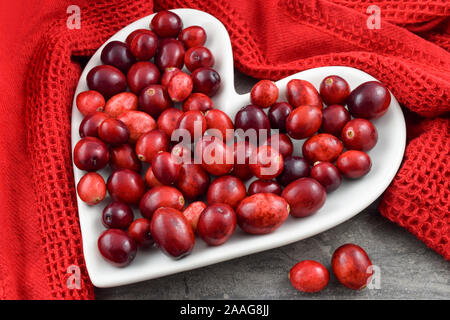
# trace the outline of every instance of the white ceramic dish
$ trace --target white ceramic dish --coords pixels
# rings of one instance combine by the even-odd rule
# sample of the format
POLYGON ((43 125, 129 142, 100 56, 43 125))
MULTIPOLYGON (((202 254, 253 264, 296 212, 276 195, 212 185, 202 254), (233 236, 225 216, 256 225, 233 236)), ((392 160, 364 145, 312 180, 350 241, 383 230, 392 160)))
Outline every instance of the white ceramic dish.
MULTIPOLYGON (((238 227, 232 238, 222 246, 208 248, 201 239, 197 239, 193 252, 188 256, 180 260, 174 260, 164 255, 156 248, 146 251, 139 251, 135 260, 127 268, 117 268, 104 261, 97 250, 97 239, 104 230, 101 220, 101 213, 106 201, 97 206, 88 206, 78 198, 78 205, 84 252, 87 269, 93 284, 98 287, 110 287, 128 284, 189 270, 285 245, 310 237, 333 227, 347 220, 360 212, 381 195, 395 175, 402 160, 405 146, 406 132, 404 118, 397 100, 392 96, 390 108, 384 116, 374 122, 379 134, 377 146, 369 152, 373 164, 372 169, 363 179, 352 181, 345 181, 338 190, 328 195, 325 205, 314 215, 306 218, 298 219, 290 217, 281 227, 271 234, 257 236, 244 234, 238 227)), ((240 95, 235 92, 234 85, 233 60, 230 40, 227 31, 220 21, 205 12, 189 9, 172 10, 182 17, 184 26, 200 25, 207 31, 208 37, 206 45, 213 53, 216 59, 215 69, 220 73, 222 80, 222 87, 213 100, 216 106, 229 114, 232 119, 240 108, 249 103, 249 94, 240 95)), ((347 80, 352 89, 365 81, 374 80, 372 76, 354 68, 335 66, 307 70, 290 76, 277 82, 280 92, 280 100, 285 99, 285 85, 291 79, 295 78, 308 80, 317 88, 324 77, 331 74, 338 74, 347 80)), ((140 28, 148 28, 152 15, 139 20, 122 29, 107 41, 118 40, 124 41, 129 33, 140 28)), ((75 95, 87 89, 86 74, 95 66, 101 64, 100 57, 102 45, 89 61, 81 76, 75 95)), ((78 131, 82 116, 77 110, 74 98, 72 120, 72 149, 80 139, 78 131)), ((78 183, 84 172, 74 166, 75 183, 78 183)), ((296 141, 294 154, 300 155, 303 141, 296 141)), ((109 172, 101 172, 106 179, 109 172)))

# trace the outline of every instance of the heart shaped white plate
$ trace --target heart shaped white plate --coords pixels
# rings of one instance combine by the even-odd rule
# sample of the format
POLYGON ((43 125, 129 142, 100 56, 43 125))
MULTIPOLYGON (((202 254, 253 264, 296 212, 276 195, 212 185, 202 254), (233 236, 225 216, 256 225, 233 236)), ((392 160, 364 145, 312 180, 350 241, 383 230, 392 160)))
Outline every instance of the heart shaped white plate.
MULTIPOLYGON (((364 178, 353 181, 345 181, 335 192, 328 194, 325 205, 314 215, 306 218, 297 219, 290 217, 281 227, 271 234, 257 236, 245 234, 238 227, 233 236, 223 245, 216 247, 208 247, 201 239, 197 239, 193 252, 188 256, 180 260, 174 260, 166 256, 156 248, 145 251, 139 251, 135 260, 126 268, 117 268, 104 261, 97 248, 97 239, 104 230, 101 220, 101 212, 106 201, 97 206, 88 206, 78 198, 78 206, 84 253, 87 269, 91 280, 96 287, 109 287, 123 285, 189 270, 285 245, 318 234, 343 222, 360 212, 378 198, 387 187, 395 175, 401 163, 405 146, 406 132, 404 118, 397 100, 393 96, 387 114, 374 122, 379 134, 378 144, 369 153, 372 160, 372 169, 364 178)), ((250 103, 249 94, 239 95, 234 91, 233 55, 230 41, 227 31, 220 21, 205 12, 191 9, 178 9, 172 10, 182 18, 184 26, 199 25, 205 29, 208 36, 206 45, 215 56, 216 63, 214 67, 222 77, 222 87, 213 99, 216 107, 228 113, 233 120, 237 110, 250 103)), ((281 80, 276 83, 280 90, 280 100, 285 100, 285 88, 288 81, 293 78, 308 80, 317 88, 325 76, 335 74, 345 78, 352 89, 364 82, 376 79, 362 71, 348 67, 333 66, 312 69, 297 73, 281 80)), ((132 31, 142 28, 148 28, 153 14, 139 20, 122 29, 107 41, 117 40, 124 41, 132 31)), ((75 95, 88 89, 86 82, 86 75, 93 67, 101 64, 100 55, 104 45, 92 57, 81 75, 75 95)), ((72 149, 80 139, 78 129, 83 117, 77 110, 74 97, 72 120, 72 149)), ((86 173, 74 166, 75 183, 86 173)), ((303 141, 294 141, 295 149, 294 154, 301 155, 301 148, 303 141)), ((108 170, 101 173, 107 178, 108 170)), ((137 209, 134 215, 139 216, 137 209)))

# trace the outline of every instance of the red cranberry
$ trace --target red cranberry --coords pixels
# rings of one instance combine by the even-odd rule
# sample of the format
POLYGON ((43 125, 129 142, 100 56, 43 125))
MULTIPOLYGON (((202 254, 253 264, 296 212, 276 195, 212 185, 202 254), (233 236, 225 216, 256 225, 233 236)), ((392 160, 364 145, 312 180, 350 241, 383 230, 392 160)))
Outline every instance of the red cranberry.
POLYGON ((308 105, 313 107, 317 107, 320 111, 323 108, 322 101, 317 91, 313 85, 309 82, 305 80, 293 79, 288 82, 287 87, 287 91, 286 95, 289 103, 294 109, 300 106, 308 105))
POLYGON ((170 11, 159 11, 152 19, 150 25, 151 30, 159 36, 163 38, 172 37, 177 37, 180 32, 182 28, 182 21, 180 17, 176 14, 170 11))
POLYGON ((161 186, 163 185, 155 176, 151 167, 149 167, 145 175, 145 181, 148 187, 152 188, 157 186, 161 186))
POLYGON ((76 100, 76 105, 81 114, 85 116, 96 112, 97 111, 103 111, 105 106, 105 100, 103 96, 99 92, 92 90, 88 90, 82 92, 77 95, 76 100))
POLYGON ((237 141, 233 146, 234 159, 234 163, 233 170, 231 174, 235 176, 244 181, 249 179, 254 176, 249 167, 250 162, 256 163, 256 152, 257 148, 254 145, 247 141, 237 141))
POLYGON ((204 169, 209 173, 216 176, 219 176, 227 174, 233 169, 233 155, 232 151, 228 146, 223 143, 223 141, 214 136, 205 136, 196 143, 195 150, 195 155, 196 161, 200 161, 204 169))
POLYGON ((132 222, 130 226, 128 228, 128 233, 130 237, 134 239, 137 244, 142 247, 149 247, 153 245, 154 243, 153 239, 150 232, 150 222, 148 219, 144 218, 139 218, 132 222))
POLYGON ((118 267, 124 267, 130 264, 134 260, 137 251, 137 247, 135 242, 125 231, 117 229, 108 229, 101 234, 98 240, 98 247, 99 251, 104 259, 110 263, 118 267))
POLYGON ((151 62, 145 61, 141 61, 134 64, 127 73, 127 77, 128 85, 131 91, 138 95, 140 94, 142 90, 150 85, 159 83, 161 75, 159 70, 156 65, 151 62))
POLYGON ((326 133, 322 133, 313 136, 305 141, 303 145, 302 150, 303 155, 309 162, 313 164, 318 161, 322 161, 333 162, 336 160, 343 150, 343 144, 339 139, 332 135, 326 133))
POLYGON ((127 229, 132 222, 134 217, 132 209, 126 204, 122 202, 114 201, 105 207, 102 213, 102 220, 103 224, 106 228, 121 229, 127 229))
POLYGON ((309 176, 310 168, 309 164, 306 160, 301 157, 297 156, 290 156, 285 158, 284 159, 284 165, 282 173, 277 179, 281 185, 286 186, 295 180, 305 177, 309 176))
POLYGON ((268 112, 268 117, 272 128, 274 129, 278 129, 285 134, 286 130, 286 122, 288 117, 293 110, 291 106, 288 103, 284 102, 279 102, 274 104, 270 107, 270 108, 268 112))
POLYGON ((200 111, 205 112, 213 108, 213 103, 211 99, 206 95, 201 93, 193 93, 184 101, 183 106, 183 111, 188 112, 186 111, 196 110, 200 111))
POLYGON ((227 175, 228 176, 223 176, 213 181, 209 187, 207 194, 207 200, 208 204, 223 203, 228 205, 235 209, 241 200, 246 197, 246 188, 243 182, 239 179, 233 176, 227 175))
POLYGON ((197 201, 192 203, 182 212, 185 217, 189 222, 191 225, 194 232, 197 230, 198 221, 202 212, 207 207, 205 203, 201 201, 197 201))
POLYGON ((271 106, 276 102, 278 98, 279 92, 278 88, 275 83, 269 80, 261 80, 253 86, 250 95, 251 103, 258 106, 262 108, 267 108, 271 106))
POLYGON ((342 178, 340 173, 336 166, 329 162, 319 162, 312 167, 311 172, 311 177, 319 182, 326 190, 326 192, 331 192, 337 189, 340 185, 342 181, 342 178))
POLYGON ((187 49, 188 48, 202 46, 205 44, 207 36, 205 31, 202 27, 198 26, 190 26, 190 27, 183 29, 179 35, 179 40, 181 40, 187 49))
POLYGON ((377 131, 375 127, 369 120, 363 119, 353 119, 346 124, 343 128, 341 138, 344 145, 347 149, 352 150, 356 150, 367 151, 373 148, 376 144, 378 139, 378 135, 377 131))
POLYGON ((332 265, 333 272, 340 283, 349 288, 355 290, 360 290, 366 287, 369 280, 373 273, 369 268, 372 264, 372 263, 366 252, 360 247, 354 244, 345 244, 338 248, 333 254, 331 263, 332 265))
POLYGON ((139 105, 141 110, 156 118, 165 110, 173 106, 173 103, 168 94, 167 90, 162 86, 157 84, 153 84, 146 87, 142 90, 139 96, 139 105))
POLYGON ((150 31, 143 33, 144 32, 139 33, 135 36, 133 38, 129 45, 131 53, 135 56, 137 60, 144 61, 149 60, 154 57, 156 53, 158 45, 158 36, 150 31))
POLYGON ((161 85, 167 89, 169 85, 170 81, 174 75, 178 74, 179 72, 183 72, 178 68, 174 67, 170 67, 165 69, 163 74, 161 78, 161 85))
POLYGON ((151 222, 150 230, 154 240, 158 247, 166 254, 176 259, 182 258, 190 253, 194 247, 195 241, 194 233, 190 224, 180 211, 172 208, 165 207, 157 209, 151 222))
POLYGON ((102 176, 97 173, 93 172, 89 172, 83 176, 80 180, 77 185, 77 192, 81 200, 86 203, 90 205, 95 205, 103 200, 106 194, 106 185, 102 176))
POLYGON ((118 201, 124 202, 128 204, 134 204, 138 203, 145 191, 145 185, 143 180, 141 176, 137 173, 131 170, 127 169, 121 169, 113 172, 109 178, 107 184, 108 191, 110 195, 113 200, 118 201))
POLYGON ((158 118, 157 125, 158 129, 168 135, 168 137, 171 137, 173 132, 176 128, 179 120, 183 113, 181 110, 174 108, 169 108, 165 110, 164 110, 158 118))
POLYGON ((320 85, 320 95, 325 103, 325 104, 329 105, 338 104, 344 104, 346 100, 350 94, 350 87, 346 81, 342 78, 336 75, 332 75, 325 77, 322 81, 320 85))
POLYGON ((350 150, 341 154, 337 160, 337 166, 339 170, 345 177, 353 179, 359 178, 365 175, 370 171, 371 167, 371 161, 369 156, 365 152, 356 150, 350 150))
POLYGON ((187 74, 183 72, 179 72, 173 76, 169 83, 167 90, 170 97, 172 101, 179 102, 183 101, 188 98, 192 91, 193 87, 193 82, 191 77, 187 74))
POLYGON ((102 112, 96 112, 85 116, 80 125, 79 130, 79 134, 81 138, 83 138, 89 136, 94 137, 98 137, 98 129, 101 124, 104 120, 108 119, 109 117, 106 113, 102 112))
POLYGON ((187 130, 190 136, 188 141, 192 141, 196 140, 201 137, 202 137, 207 128, 206 120, 202 112, 196 110, 192 110, 184 113, 178 120, 177 129, 187 130))
POLYGON ((215 95, 220 88, 221 80, 220 75, 214 69, 207 67, 202 67, 195 70, 191 75, 194 85, 194 92, 199 92, 207 95, 211 97, 215 95))
POLYGON ((283 157, 284 158, 292 155, 293 151, 293 145, 291 139, 285 134, 280 133, 282 134, 275 134, 269 137, 265 143, 265 145, 271 146, 273 148, 278 151, 283 157))
POLYGON ((234 126, 232 121, 226 113, 218 109, 213 109, 206 112, 205 117, 208 131, 210 135, 215 135, 222 139, 225 143, 228 139, 233 139, 234 135, 234 126), (220 135, 218 134, 220 131, 220 135))
POLYGON ((106 65, 110 65, 115 67, 122 71, 123 73, 127 73, 131 66, 135 61, 135 59, 132 53, 126 44, 120 41, 111 41, 104 47, 101 53, 101 61, 106 65))
POLYGON ((283 168, 283 158, 279 152, 273 148, 269 146, 262 146, 257 149, 256 160, 255 164, 250 163, 249 165, 250 169, 255 176, 261 179, 272 179, 278 176, 282 172, 283 168))
POLYGON ((282 192, 282 196, 288 203, 291 209, 290 214, 295 217, 304 217, 312 215, 322 207, 326 199, 326 192, 323 186, 315 180, 311 178, 301 178, 294 181, 287 186, 282 192))
POLYGON ((347 100, 347 106, 351 115, 356 118, 375 119, 380 117, 386 113, 391 101, 391 97, 388 89, 381 83, 374 81, 370 81, 362 84, 353 90, 347 100))
POLYGON ((235 129, 241 129, 245 132, 250 129, 256 130, 255 134, 256 134, 259 139, 261 133, 265 132, 266 134, 270 134, 270 122, 265 112, 260 108, 254 105, 247 105, 238 111, 235 117, 235 129), (266 131, 259 131, 264 130, 266 131))
POLYGON ((205 195, 208 189, 210 182, 210 178, 208 174, 202 166, 198 164, 190 163, 186 163, 182 165, 182 166, 178 180, 177 187, 183 194, 187 199, 194 199, 201 196, 205 195))
POLYGON ((289 215, 289 205, 283 198, 271 193, 259 193, 250 196, 241 201, 236 211, 238 223, 239 227, 244 231, 251 234, 265 234, 273 232, 282 225, 289 215))
POLYGON ((308 105, 303 105, 298 107, 291 113, 287 119, 286 124, 286 128, 289 135, 294 139, 304 139, 311 136, 318 131, 321 125, 322 119, 322 113, 320 109, 316 107, 308 105))
POLYGON ((112 145, 119 145, 127 143, 129 139, 129 130, 125 124, 121 120, 110 118, 103 121, 99 128, 99 137, 105 142, 112 145))
POLYGON ((97 91, 101 94, 107 99, 116 94, 126 91, 127 81, 123 73, 118 69, 112 66, 108 65, 99 65, 90 70, 86 78, 87 84, 89 89, 97 91))
POLYGON ((135 37, 143 33, 154 34, 153 32, 147 29, 137 29, 129 34, 126 39, 126 43, 129 47, 131 46, 131 42, 133 41, 135 37))
POLYGON ((197 232, 202 239, 209 245, 214 246, 220 245, 226 242, 232 235, 236 227, 237 221, 235 212, 229 205, 222 203, 217 203, 208 206, 200 215, 197 226, 197 232))
POLYGON ((289 277, 292 285, 299 291, 311 293, 318 292, 324 289, 327 285, 329 281, 330 276, 328 271, 323 265, 318 262, 311 260, 305 260, 298 263, 290 270, 289 277))
POLYGON ((74 149, 73 155, 73 159, 75 164, 80 170, 91 171, 95 171, 99 170, 103 168, 108 164, 109 158, 109 151, 105 143, 97 138, 93 137, 85 137, 80 140, 76 145, 74 149))
POLYGON ((200 46, 198 47, 193 47, 188 49, 185 54, 184 59, 184 63, 188 70, 192 72, 196 69, 203 67, 213 67, 215 62, 214 56, 209 49, 205 47, 200 46))
POLYGON ((344 106, 340 105, 330 105, 323 110, 322 116, 322 120, 321 131, 327 133, 340 137, 342 130, 345 125, 351 118, 350 114, 344 106))
POLYGON ((151 220, 155 211, 161 207, 175 208, 174 209, 180 210, 184 207, 185 201, 183 196, 180 191, 173 187, 167 186, 158 186, 151 189, 145 193, 140 202, 139 208, 142 215, 144 217, 151 220))
POLYGON ((159 70, 164 70, 170 67, 175 67, 179 69, 182 69, 184 63, 184 59, 185 51, 183 44, 179 41, 171 38, 167 38, 160 41, 160 45, 155 58, 155 64, 161 69, 159 70))
POLYGON ((276 181, 272 180, 263 180, 259 179, 252 182, 249 186, 248 190, 248 194, 251 195, 259 193, 272 193, 277 195, 281 195, 282 189, 281 187, 276 181))
POLYGON ((133 147, 128 144, 123 144, 123 145, 112 147, 110 151, 110 165, 113 170, 124 169, 128 169, 137 172, 141 171, 141 163, 137 157, 133 147))
POLYGON ((168 185, 172 184, 176 182, 179 176, 181 167, 181 162, 177 161, 177 160, 171 153, 167 152, 160 152, 154 156, 152 162, 152 170, 156 178, 162 183, 168 185))
POLYGON ((142 135, 154 129, 155 129, 156 125, 155 121, 151 116, 144 112, 138 111, 127 111, 116 118, 126 124, 130 132, 130 136, 129 141, 130 144, 135 144, 142 135))
POLYGON ((131 110, 137 110, 138 106, 138 99, 136 95, 130 92, 122 92, 110 98, 107 102, 105 106, 105 113, 114 118, 115 118, 124 113, 131 110))
POLYGON ((146 162, 151 163, 154 157, 160 152, 169 150, 169 146, 170 140, 168 136, 163 132, 155 129, 141 136, 136 144, 136 154, 140 160, 146 162))

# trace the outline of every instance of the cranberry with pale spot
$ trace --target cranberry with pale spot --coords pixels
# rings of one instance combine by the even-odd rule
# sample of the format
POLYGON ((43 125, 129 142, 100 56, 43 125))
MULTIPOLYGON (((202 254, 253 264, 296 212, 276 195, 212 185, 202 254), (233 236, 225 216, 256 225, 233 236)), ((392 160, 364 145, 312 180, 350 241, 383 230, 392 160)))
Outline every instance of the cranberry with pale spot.
POLYGON ((94 113, 98 111, 103 111, 105 106, 105 100, 103 96, 98 92, 94 90, 89 90, 81 92, 77 95, 76 100, 76 105, 81 114, 85 116, 94 113))
POLYGON ((346 100, 350 94, 350 87, 346 80, 339 76, 335 75, 326 76, 322 81, 320 85, 320 95, 323 100, 325 104, 329 105, 340 104, 345 104, 346 100))
POLYGON ((80 180, 77 185, 77 192, 81 200, 86 203, 90 205, 94 205, 100 202, 105 198, 106 192, 106 185, 102 176, 95 172, 89 172, 83 176, 80 180))
POLYGON ((145 134, 140 137, 136 144, 135 150, 138 157, 141 161, 151 163, 154 157, 160 152, 167 151, 169 150, 170 138, 163 132, 159 130, 155 129, 145 134))
POLYGON ((154 84, 158 84, 160 80, 161 74, 159 70, 156 65, 151 62, 147 61, 141 61, 132 65, 130 69, 127 74, 127 79, 128 85, 131 91, 136 94, 139 95, 144 88, 150 85, 154 84))
POLYGON ((182 72, 179 68, 175 67, 169 67, 164 70, 164 71, 161 78, 161 85, 167 89, 171 80, 173 76, 180 72, 182 72))
POLYGON ((377 130, 373 124, 369 120, 356 118, 350 121, 345 125, 342 131, 341 138, 344 145, 348 150, 354 150, 367 151, 372 149, 376 144, 378 140, 378 134, 377 130))
POLYGON ((165 110, 172 107, 173 103, 169 96, 166 88, 161 85, 157 84, 153 84, 144 88, 141 92, 139 96, 139 104, 140 110, 144 111, 150 115, 154 118, 158 118, 159 115, 165 110))

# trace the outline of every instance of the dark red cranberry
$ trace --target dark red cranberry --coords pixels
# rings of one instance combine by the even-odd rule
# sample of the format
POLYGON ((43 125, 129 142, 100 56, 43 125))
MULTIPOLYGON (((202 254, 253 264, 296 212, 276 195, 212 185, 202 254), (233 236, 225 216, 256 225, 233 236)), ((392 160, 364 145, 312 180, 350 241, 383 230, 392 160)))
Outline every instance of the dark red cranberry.
POLYGON ((179 72, 172 77, 167 88, 170 98, 175 102, 179 102, 183 101, 189 97, 192 92, 193 86, 193 82, 191 77, 187 74, 183 72, 179 72))
POLYGON ((124 202, 128 204, 134 204, 138 203, 145 191, 145 185, 144 181, 140 175, 134 171, 127 169, 121 169, 113 172, 109 178, 107 184, 108 191, 110 195, 113 200, 118 201, 124 202))
POLYGON ((318 161, 322 161, 333 162, 336 160, 343 150, 343 144, 339 139, 332 135, 326 133, 322 133, 313 136, 305 141, 302 147, 302 152, 304 157, 312 164, 318 161))
POLYGON ((311 260, 305 260, 298 263, 290 270, 289 277, 291 284, 299 291, 311 293, 318 292, 324 289, 327 285, 329 281, 330 276, 328 271, 323 265, 318 262, 311 260))
POLYGON ((284 159, 284 165, 283 170, 281 174, 277 179, 281 185, 286 186, 293 181, 301 178, 309 176, 310 168, 309 164, 306 160, 301 157, 297 156, 289 156, 284 159))
POLYGON ((121 121, 113 118, 108 118, 110 119, 105 119, 102 123, 99 128, 99 137, 105 142, 112 145, 119 145, 127 143, 129 139, 129 130, 125 124, 121 121))
POLYGON ((110 165, 113 170, 124 169, 129 169, 136 172, 140 172, 141 168, 141 163, 137 157, 133 147, 128 144, 123 144, 123 145, 112 147, 110 150, 110 165))
POLYGON ((185 138, 189 138, 189 141, 194 141, 202 137, 207 128, 206 120, 202 112, 196 110, 192 110, 184 113, 178 120, 177 129, 187 130, 190 136, 185 138))
POLYGON ((151 62, 145 61, 141 61, 136 63, 132 66, 127 74, 127 80, 131 91, 138 95, 140 94, 143 89, 150 85, 159 83, 161 75, 159 70, 156 65, 151 62))
POLYGON ((185 201, 183 196, 180 191, 170 186, 158 186, 151 189, 145 193, 140 202, 139 207, 142 216, 150 220, 152 220, 153 215, 156 210, 161 207, 166 207, 175 209, 180 210, 184 207, 185 201))
POLYGON ((229 147, 220 139, 214 136, 205 136, 197 142, 195 148, 195 160, 202 164, 203 168, 209 173, 216 176, 221 176, 229 173, 233 168, 233 153, 230 147, 229 147))
POLYGON ((205 195, 208 189, 210 182, 210 177, 203 167, 199 164, 190 163, 186 163, 182 165, 177 183, 177 187, 183 194, 187 199, 194 199, 199 197, 205 195))
POLYGON ((99 65, 90 70, 86 78, 87 84, 89 89, 97 91, 101 94, 107 99, 118 93, 126 91, 127 85, 127 81, 125 76, 120 70, 115 67, 108 65, 99 65))
POLYGON ((326 190, 326 192, 331 192, 337 189, 340 185, 342 181, 342 178, 340 173, 336 166, 329 162, 319 162, 313 166, 311 170, 311 177, 319 182, 326 190))
POLYGON ((204 45, 206 41, 207 35, 205 31, 202 27, 198 26, 191 26, 182 30, 178 37, 180 41, 182 41, 186 48, 196 47, 204 45))
POLYGON ((115 118, 128 111, 134 110, 138 110, 138 100, 137 96, 133 93, 129 92, 122 92, 110 98, 107 102, 105 106, 104 112, 113 118, 115 118))
POLYGON ((184 63, 187 69, 192 72, 197 69, 201 67, 213 67, 215 62, 214 56, 209 49, 205 47, 200 46, 198 47, 193 47, 188 49, 185 54, 184 59, 184 63))
POLYGON ((197 233, 208 245, 215 246, 225 243, 232 235, 236 227, 237 221, 235 212, 229 205, 222 203, 217 203, 208 206, 200 215, 197 226, 197 233))
POLYGON ((150 222, 148 219, 144 218, 139 218, 132 222, 130 226, 128 228, 128 233, 130 237, 134 239, 137 244, 142 247, 149 247, 153 245, 154 243, 150 230, 150 222))
POLYGON ((214 69, 207 67, 202 67, 195 70, 191 75, 194 85, 194 92, 199 92, 207 95, 211 97, 215 95, 220 88, 221 80, 220 75, 214 69))
POLYGON ((286 121, 288 117, 293 110, 291 106, 288 103, 284 102, 279 102, 274 104, 269 108, 268 115, 270 121, 271 127, 274 129, 278 129, 283 133, 287 132, 286 131, 286 121))
POLYGON ((250 95, 251 103, 258 106, 262 108, 267 108, 271 106, 276 102, 278 98, 279 92, 278 88, 275 83, 269 80, 261 80, 254 85, 251 91, 250 95))
POLYGON ((208 134, 217 136, 225 141, 233 139, 234 135, 234 126, 232 121, 226 113, 218 109, 213 109, 206 112, 205 116, 208 132, 208 134), (219 134, 220 131, 220 136, 219 134))
POLYGON ((257 178, 264 179, 272 179, 280 175, 283 169, 283 158, 279 152, 275 149, 268 146, 262 146, 257 149, 256 158, 256 163, 254 164, 250 163, 249 165, 250 169, 257 178))
POLYGON ((135 62, 135 58, 129 48, 128 48, 127 44, 120 41, 111 41, 104 47, 101 53, 101 60, 105 65, 109 65, 113 66, 117 68, 126 74, 130 68, 133 63, 135 62))
POLYGON ((284 158, 292 155, 293 151, 293 145, 291 140, 286 134, 280 133, 282 134, 275 134, 269 137, 265 143, 265 145, 271 146, 273 148, 278 151, 283 157, 284 158))
POLYGON ((167 90, 161 85, 157 84, 153 84, 144 88, 141 92, 139 96, 139 105, 141 110, 156 118, 165 110, 173 106, 173 103, 168 94, 167 90))
POLYGON ((130 264, 134 259, 136 255, 137 249, 136 243, 125 231, 118 229, 108 229, 101 234, 98 240, 98 247, 99 251, 104 259, 110 263, 118 267, 124 267, 130 264))
POLYGON ((79 130, 79 134, 81 138, 83 138, 89 136, 94 137, 98 137, 98 129, 101 124, 104 120, 108 119, 109 117, 106 113, 102 112, 95 112, 84 117, 80 125, 79 130))
POLYGON ((305 80, 294 79, 287 82, 287 90, 286 95, 289 103, 294 109, 300 106, 308 105, 314 107, 318 108, 320 111, 323 108, 322 101, 317 91, 313 85, 309 82, 305 80))
POLYGON ((347 82, 343 78, 336 75, 332 75, 325 77, 322 81, 320 85, 320 94, 325 104, 329 105, 338 104, 345 104, 346 100, 350 94, 350 87, 347 82))
POLYGON ((351 115, 356 118, 375 119, 380 117, 386 113, 391 101, 390 91, 382 84, 375 81, 370 81, 362 84, 353 90, 347 100, 347 106, 351 115))
POLYGON ((80 170, 91 171, 95 171, 99 170, 103 168, 108 164, 109 158, 109 151, 105 143, 99 139, 94 137, 86 137, 78 141, 74 149, 73 155, 73 159, 75 164, 80 170))
POLYGON ((134 39, 137 36, 143 33, 153 34, 155 33, 147 29, 137 29, 129 34, 126 39, 126 43, 130 48, 131 43, 134 39))
POLYGON ((322 132, 331 134, 340 138, 342 130, 345 125, 351 118, 350 114, 344 106, 340 105, 330 105, 323 110, 322 115, 322 121, 321 130, 322 132))
POLYGON ((317 181, 311 178, 301 178, 290 183, 283 191, 282 196, 289 205, 291 210, 290 212, 293 217, 304 217, 312 215, 322 207, 326 199, 326 192, 324 187, 317 181))
POLYGON ((126 204, 122 202, 113 201, 104 208, 102 215, 102 220, 103 224, 106 228, 121 229, 126 229, 130 225, 133 220, 134 216, 132 209, 126 204))
POLYGON ((133 111, 127 111, 116 118, 124 123, 125 123, 128 128, 130 132, 130 136, 129 143, 134 145, 142 135, 156 128, 156 124, 153 118, 145 112, 131 110, 133 111))
POLYGON ((272 193, 277 195, 281 195, 282 189, 282 187, 276 181, 272 180, 263 180, 259 179, 252 182, 249 186, 248 190, 248 194, 251 195, 259 193, 272 193))
MULTIPOLYGON (((267 137, 270 133, 270 122, 265 112, 260 108, 254 105, 248 105, 238 111, 235 117, 235 126, 236 130, 241 129, 245 132, 250 129, 254 129, 256 136, 259 140, 261 134, 265 133, 267 137)), ((258 142, 256 141, 251 143, 257 144, 258 142)))
POLYGON ((176 108, 169 108, 165 110, 164 110, 158 118, 157 125, 158 129, 168 135, 168 137, 171 137, 173 132, 176 128, 179 120, 183 113, 182 111, 176 108))
POLYGON ((321 125, 322 121, 322 111, 318 108, 313 106, 307 105, 303 105, 298 107, 291 112, 286 122, 286 128, 289 135, 294 139, 304 139, 311 136, 318 131, 321 125))
POLYGON ((163 151, 168 151, 169 149, 170 138, 163 132, 155 129, 141 136, 137 142, 135 150, 138 157, 141 161, 151 163, 155 155, 163 151))
POLYGON ((333 254, 331 263, 332 265, 333 272, 340 283, 349 288, 355 290, 360 290, 366 287, 370 277, 373 275, 373 271, 368 268, 372 266, 372 263, 366 252, 360 247, 354 244, 345 244, 338 248, 333 254))
POLYGON ((148 187, 151 188, 164 185, 156 178, 151 167, 149 167, 145 175, 145 181, 148 187))
POLYGON ((237 141, 233 146, 234 160, 234 164, 233 171, 230 173, 243 181, 250 179, 253 175, 253 174, 249 167, 250 162, 256 163, 256 149, 257 149, 254 145, 247 141, 237 141))
POLYGON ((346 124, 343 128, 341 138, 344 145, 347 149, 352 150, 356 150, 367 151, 373 148, 376 144, 378 139, 378 135, 377 131, 375 127, 369 120, 363 119, 353 119, 346 124))
POLYGON ((160 152, 154 156, 152 162, 152 170, 156 178, 163 184, 168 185, 175 183, 178 179, 180 171, 182 165, 180 161, 169 152, 160 152))
POLYGON ((152 19, 150 25, 151 30, 159 36, 163 38, 172 37, 177 37, 181 30, 183 25, 181 18, 176 14, 170 11, 159 11, 152 19))
POLYGON ((209 97, 204 94, 200 93, 193 93, 184 101, 183 106, 183 111, 187 111, 196 110, 200 111, 205 112, 213 108, 213 103, 211 99, 209 97))
POLYGON ((158 45, 158 36, 150 31, 144 33, 140 33, 134 36, 129 46, 131 52, 137 60, 144 61, 149 60, 154 57, 156 53, 158 45))
POLYGON ((77 185, 77 192, 81 200, 86 203, 90 205, 94 205, 100 202, 105 198, 106 192, 106 185, 102 176, 95 172, 89 172, 83 176, 80 180, 77 185))
POLYGON ((88 90, 82 92, 77 95, 76 100, 76 105, 81 114, 85 116, 94 113, 98 111, 103 111, 106 103, 104 98, 99 92, 92 90, 88 90))
POLYGON ((211 183, 208 190, 207 195, 207 200, 208 204, 223 203, 228 205, 235 209, 241 200, 246 197, 246 188, 243 182, 239 179, 233 176, 227 175, 218 178, 211 183))
POLYGON ((339 170, 345 177, 353 179, 359 178, 365 175, 370 171, 371 167, 371 161, 369 156, 365 152, 356 150, 350 150, 341 154, 337 160, 337 166, 339 170))
POLYGON ((179 41, 171 38, 167 38, 160 41, 159 48, 155 58, 155 63, 161 70, 165 70, 167 68, 171 67, 175 67, 179 69, 182 69, 184 63, 184 59, 185 51, 183 44, 179 41))

